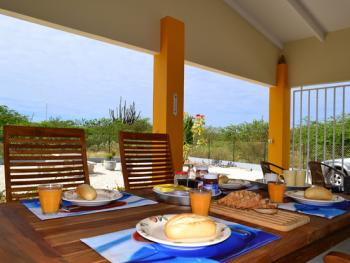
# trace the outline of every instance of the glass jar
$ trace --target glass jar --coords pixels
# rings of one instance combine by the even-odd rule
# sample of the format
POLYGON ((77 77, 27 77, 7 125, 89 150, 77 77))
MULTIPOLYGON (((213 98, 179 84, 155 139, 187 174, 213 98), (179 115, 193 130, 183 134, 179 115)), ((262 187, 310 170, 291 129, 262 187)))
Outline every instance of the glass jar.
POLYGON ((189 171, 188 172, 188 179, 193 180, 195 180, 196 176, 195 172, 194 171, 193 167, 190 167, 189 171))
POLYGON ((209 173, 208 168, 208 166, 201 165, 203 166, 196 166, 196 180, 203 180, 204 175, 209 173))
POLYGON ((184 171, 178 171, 176 172, 175 173, 174 180, 174 184, 177 185, 182 185, 186 186, 187 184, 188 177, 188 173, 184 171))

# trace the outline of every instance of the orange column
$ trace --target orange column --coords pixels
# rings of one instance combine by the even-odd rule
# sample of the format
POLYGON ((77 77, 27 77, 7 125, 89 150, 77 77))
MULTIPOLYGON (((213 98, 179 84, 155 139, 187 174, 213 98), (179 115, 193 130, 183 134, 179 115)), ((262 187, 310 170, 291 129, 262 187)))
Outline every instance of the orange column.
POLYGON ((269 134, 268 157, 268 161, 283 167, 283 168, 287 169, 289 168, 290 148, 290 89, 288 86, 288 67, 283 57, 282 56, 277 66, 276 86, 270 88, 269 95, 269 134))
POLYGON ((161 19, 161 34, 160 53, 154 56, 154 80, 153 115, 153 132, 158 133, 168 133, 170 137, 171 147, 174 166, 175 171, 182 170, 183 157, 183 123, 184 101, 184 23, 171 17, 165 17, 161 19))

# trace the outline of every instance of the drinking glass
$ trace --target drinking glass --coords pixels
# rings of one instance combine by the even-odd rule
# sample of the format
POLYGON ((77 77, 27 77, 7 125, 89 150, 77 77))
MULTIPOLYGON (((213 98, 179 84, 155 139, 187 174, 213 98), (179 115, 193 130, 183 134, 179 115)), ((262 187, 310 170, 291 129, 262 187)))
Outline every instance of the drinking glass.
POLYGON ((192 189, 190 192, 190 202, 192 210, 192 213, 200 215, 207 216, 209 211, 212 192, 205 189, 192 189))
POLYGON ((300 169, 296 171, 296 186, 302 187, 305 186, 306 174, 306 170, 305 170, 300 169))
POLYGON ((279 183, 268 183, 268 191, 270 200, 275 203, 283 203, 284 195, 286 187, 285 184, 279 183))
POLYGON ((277 174, 273 173, 267 173, 264 175, 266 183, 271 182, 276 182, 277 180, 277 174))
POLYGON ((62 189, 62 185, 60 184, 44 184, 38 186, 39 198, 42 211, 43 214, 53 214, 58 212, 60 205, 61 201, 62 189))
POLYGON ((295 186, 296 180, 295 171, 291 170, 285 170, 283 171, 283 175, 286 185, 287 186, 295 186))

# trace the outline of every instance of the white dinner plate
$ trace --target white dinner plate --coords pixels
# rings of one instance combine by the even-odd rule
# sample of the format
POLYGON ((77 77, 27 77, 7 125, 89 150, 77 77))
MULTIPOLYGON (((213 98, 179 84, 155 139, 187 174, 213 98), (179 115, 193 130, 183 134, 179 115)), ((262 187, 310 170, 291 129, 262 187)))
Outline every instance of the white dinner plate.
POLYGON ((136 229, 139 234, 143 237, 154 242, 167 245, 173 246, 190 247, 194 247, 207 246, 219 243, 225 240, 230 237, 231 233, 230 228, 225 225, 221 223, 216 222, 216 236, 211 240, 207 241, 195 242, 188 240, 188 242, 176 242, 168 239, 165 234, 164 229, 165 225, 169 219, 176 215, 174 213, 169 215, 161 215, 149 217, 142 220, 136 225, 136 229))
POLYGON ((116 190, 102 189, 96 189, 97 195, 96 199, 94 200, 87 200, 83 199, 77 194, 75 190, 71 190, 63 192, 62 196, 62 200, 68 201, 72 203, 73 205, 82 206, 100 206, 105 205, 122 197, 123 196, 120 192, 116 190))
POLYGON ((333 194, 333 199, 331 200, 321 200, 309 199, 304 197, 304 191, 288 191, 284 194, 287 196, 291 198, 300 203, 317 206, 329 206, 336 203, 343 202, 345 199, 342 197, 338 195, 333 194))
POLYGON ((250 186, 252 184, 249 181, 237 179, 229 179, 228 183, 222 184, 219 185, 220 188, 230 190, 236 190, 246 188, 250 186))

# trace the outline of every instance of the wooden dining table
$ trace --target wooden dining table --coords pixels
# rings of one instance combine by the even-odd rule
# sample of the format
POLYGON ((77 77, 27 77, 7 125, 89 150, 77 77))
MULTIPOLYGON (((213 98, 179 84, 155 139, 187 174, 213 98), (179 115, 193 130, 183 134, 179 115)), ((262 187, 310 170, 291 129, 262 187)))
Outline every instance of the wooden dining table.
MULTIPOLYGON (((13 202, 0 204, 0 262, 74 262, 78 263, 101 262, 109 262, 89 247, 80 241, 80 239, 96 236, 129 228, 135 227, 136 223, 142 219, 153 215, 190 212, 189 207, 162 203, 140 207, 123 209, 78 216, 53 219, 43 221, 39 219, 19 202, 13 202)), ((242 221, 230 220, 249 226, 256 227, 280 236, 281 238, 237 258, 232 262, 303 262, 312 258, 343 240, 350 237, 350 212, 330 220, 310 215, 310 223, 288 232, 281 232, 242 221)), ((156 199, 152 191, 143 189, 130 191, 131 193, 151 199, 156 199)), ((211 214, 229 221, 231 218, 211 214)))

